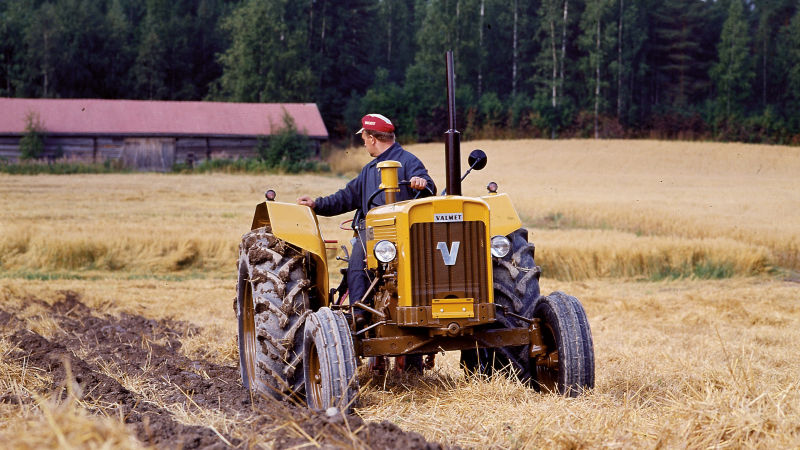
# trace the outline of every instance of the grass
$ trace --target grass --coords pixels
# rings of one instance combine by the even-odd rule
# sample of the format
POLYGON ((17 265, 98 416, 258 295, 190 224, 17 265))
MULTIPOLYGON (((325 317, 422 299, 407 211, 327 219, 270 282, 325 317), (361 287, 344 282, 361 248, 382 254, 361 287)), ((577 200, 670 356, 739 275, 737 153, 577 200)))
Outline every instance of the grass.
POLYGON ((318 172, 326 172, 330 169, 326 164, 313 160, 307 160, 296 163, 295 170, 284 170, 284 168, 276 167, 258 158, 247 158, 229 159, 219 158, 221 159, 204 160, 191 166, 184 163, 175 163, 172 167, 172 173, 197 174, 219 173, 236 174, 242 174, 246 173, 255 174, 264 174, 290 172, 291 173, 315 171, 318 172))
POLYGON ((79 161, 74 161, 62 158, 54 161, 43 161, 39 160, 23 161, 15 163, 10 163, 0 159, 0 173, 19 175, 55 174, 60 175, 114 173, 129 173, 131 170, 123 166, 120 161, 116 161, 108 160, 102 163, 91 163, 79 161))
POLYGON ((691 277, 703 279, 720 279, 729 278, 734 275, 734 266, 730 263, 721 263, 714 261, 704 260, 693 266, 687 264, 680 268, 670 268, 653 274, 650 279, 656 281, 666 279, 677 279, 691 277))
POLYGON ((768 249, 727 238, 683 238, 671 236, 638 236, 634 233, 611 230, 576 229, 558 230, 545 229, 533 231, 531 239, 537 244, 537 260, 546 275, 563 280, 576 280, 603 277, 629 277, 656 280, 664 278, 683 278, 688 277, 711 278, 723 278, 735 276, 748 276, 767 273, 773 263, 768 249))
MULTIPOLYGON (((509 194, 531 232, 538 263, 543 266, 542 291, 562 290, 582 299, 595 339, 597 388, 576 400, 541 394, 508 378, 469 379, 460 372, 456 352, 437 357, 436 369, 419 379, 394 375, 375 380, 362 373, 362 392, 357 414, 371 421, 389 420, 433 440, 469 448, 597 447, 794 448, 800 446, 800 370, 795 348, 800 336, 800 255, 800 149, 733 144, 670 143, 651 141, 490 141, 463 143, 464 150, 479 146, 489 154, 488 168, 471 174, 464 183, 465 195, 482 194, 489 180, 509 194)), ((185 354, 230 366, 237 365, 236 322, 232 307, 236 247, 267 187, 277 189, 279 201, 292 201, 302 193, 314 196, 335 192, 368 160, 361 148, 332 156, 330 175, 171 175, 148 174, 0 176, 0 305, 26 308, 18 316, 30 328, 52 336, 59 331, 34 298, 51 304, 71 289, 98 313, 132 313, 155 319, 173 318, 190 322, 200 331, 180 338, 185 354)), ((23 406, 0 402, 0 438, 15 448, 64 447, 61 438, 73 447, 135 447, 120 420, 73 400, 42 400, 23 406)), ((46 381, 22 361, 8 359, 10 345, 0 323, 0 393, 32 397, 46 381)), ((162 405, 184 424, 213 424, 228 436, 252 436, 251 424, 212 410, 200 411, 175 405, 162 405)), ((410 147, 426 163, 435 180, 444 185, 442 144, 426 144, 410 147)), ((337 228, 343 217, 319 218, 325 238, 346 241, 349 233, 337 228)), ((125 379, 125 384, 159 401, 144 379, 125 379)))

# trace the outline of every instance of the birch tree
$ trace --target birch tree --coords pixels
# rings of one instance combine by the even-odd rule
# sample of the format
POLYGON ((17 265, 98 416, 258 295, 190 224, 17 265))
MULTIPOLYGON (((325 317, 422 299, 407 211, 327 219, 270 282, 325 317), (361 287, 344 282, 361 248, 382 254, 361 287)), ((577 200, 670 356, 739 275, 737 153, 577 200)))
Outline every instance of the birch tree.
POLYGON ((623 124, 629 123, 635 116, 637 112, 633 93, 640 92, 639 86, 644 82, 644 74, 646 67, 644 63, 644 50, 647 39, 647 25, 644 12, 637 3, 630 0, 618 0, 617 9, 612 4, 609 8, 616 9, 617 34, 616 39, 616 58, 609 61, 609 69, 614 72, 616 95, 616 118, 623 124))
POLYGON ((600 94, 608 91, 610 74, 607 69, 616 56, 612 52, 617 45, 617 25, 613 18, 613 0, 590 0, 587 4, 580 21, 582 33, 579 39, 579 44, 585 55, 580 61, 580 66, 586 81, 592 80, 587 85, 592 87, 588 97, 593 99, 592 104, 594 123, 594 136, 596 140, 600 137, 599 118, 601 106, 604 110, 609 101, 600 94))
POLYGON ((34 72, 35 79, 39 80, 35 95, 47 98, 54 96, 52 84, 56 68, 55 64, 59 52, 58 47, 60 43, 59 37, 62 28, 55 5, 51 3, 44 3, 31 18, 30 25, 26 31, 26 46, 29 52, 28 59, 32 64, 28 65, 34 72))

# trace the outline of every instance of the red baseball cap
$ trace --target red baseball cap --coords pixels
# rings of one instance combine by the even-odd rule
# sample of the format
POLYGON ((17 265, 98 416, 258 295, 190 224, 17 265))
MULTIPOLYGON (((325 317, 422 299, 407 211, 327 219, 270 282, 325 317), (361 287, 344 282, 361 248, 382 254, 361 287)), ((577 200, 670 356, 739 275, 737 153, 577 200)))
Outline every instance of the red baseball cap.
POLYGON ((365 130, 370 130, 382 132, 392 132, 396 129, 389 119, 382 115, 378 114, 367 114, 361 119, 362 128, 354 134, 361 134, 365 130))

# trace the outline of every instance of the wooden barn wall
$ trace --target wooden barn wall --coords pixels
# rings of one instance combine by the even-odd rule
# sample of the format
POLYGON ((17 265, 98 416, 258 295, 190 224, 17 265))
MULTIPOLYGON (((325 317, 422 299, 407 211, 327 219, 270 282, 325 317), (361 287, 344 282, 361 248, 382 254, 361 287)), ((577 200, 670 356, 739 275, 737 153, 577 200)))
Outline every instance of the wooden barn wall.
MULTIPOLYGON (((209 159, 227 158, 232 159, 252 157, 257 156, 256 147, 258 138, 190 137, 169 138, 159 137, 72 137, 49 136, 45 138, 44 157, 51 158, 61 157, 66 159, 90 162, 98 162, 121 159, 127 163, 142 170, 168 170, 173 163, 194 163, 209 159)), ((0 136, 0 158, 12 162, 19 161, 19 136, 0 136)), ((313 139, 314 152, 319 155, 319 141, 313 139)))
MULTIPOLYGON (((66 159, 93 162, 100 162, 110 159, 119 159, 123 150, 125 139, 121 137, 57 137, 51 136, 45 138, 43 157, 50 158, 62 157, 66 159)), ((17 161, 20 155, 19 148, 20 137, 5 137, 0 137, 0 157, 10 161, 17 161)))
POLYGON ((19 142, 20 138, 18 137, 0 136, 0 161, 4 160, 11 161, 17 161, 19 157, 19 142))
POLYGON ((135 138, 126 138, 121 155, 121 159, 125 167, 134 167, 139 170, 164 172, 171 169, 175 161, 175 139, 163 138, 135 138))
POLYGON ((232 159, 253 157, 257 156, 256 147, 258 140, 254 138, 212 138, 180 138, 176 140, 175 155, 175 162, 180 163, 192 163, 202 161, 208 159, 232 159))

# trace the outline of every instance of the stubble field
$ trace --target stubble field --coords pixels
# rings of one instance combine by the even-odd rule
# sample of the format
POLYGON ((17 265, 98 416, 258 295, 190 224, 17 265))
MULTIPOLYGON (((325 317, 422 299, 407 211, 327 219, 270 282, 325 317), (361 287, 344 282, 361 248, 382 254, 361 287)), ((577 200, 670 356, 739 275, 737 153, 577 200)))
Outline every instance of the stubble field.
MULTIPOLYGON (((300 408, 250 397, 239 388, 235 316, 230 305, 235 292, 235 249, 267 187, 277 190, 279 201, 292 201, 300 194, 323 195, 341 187, 368 157, 356 148, 331 161, 339 175, 182 175, 0 176, 0 348, 3 374, 0 384, 0 439, 16 448, 65 447, 285 446, 330 444, 357 447, 448 445, 467 447, 797 447, 800 443, 800 363, 797 356, 800 328, 800 149, 786 147, 635 141, 488 141, 462 143, 462 153, 481 147, 489 156, 488 168, 470 175, 464 183, 464 195, 480 195, 490 180, 510 194, 537 247, 537 262, 543 267, 542 292, 562 290, 582 299, 594 335, 597 375, 596 389, 575 400, 540 394, 507 378, 465 379, 453 353, 437 357, 437 367, 420 378, 391 373, 378 380, 361 373, 362 392, 355 416, 342 420, 311 416, 300 408)), ((440 188, 444 186, 443 145, 428 144, 409 147, 424 161, 440 188)), ((320 218, 325 238, 347 240, 348 234, 337 227, 344 217, 320 218)))

